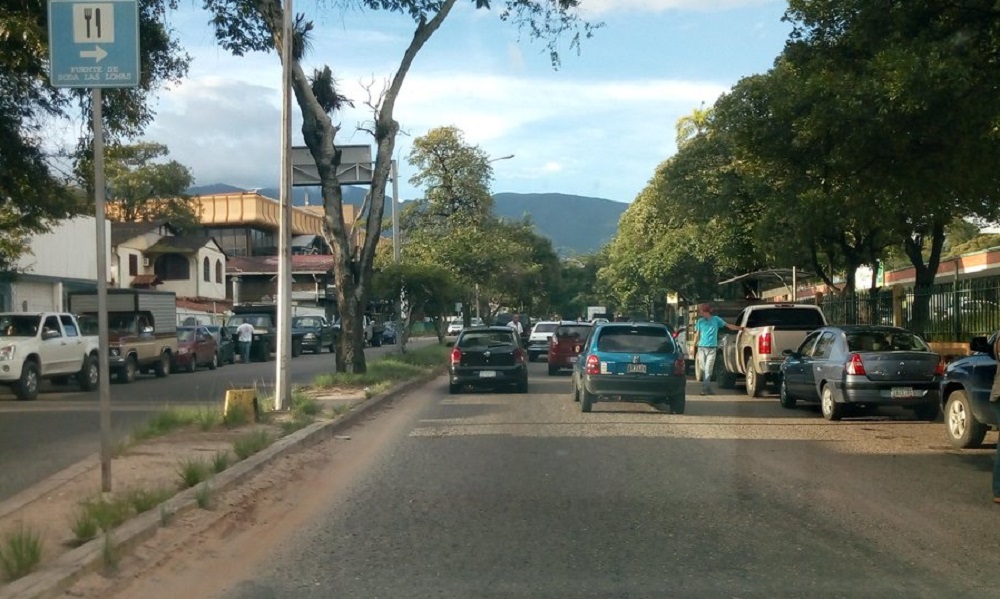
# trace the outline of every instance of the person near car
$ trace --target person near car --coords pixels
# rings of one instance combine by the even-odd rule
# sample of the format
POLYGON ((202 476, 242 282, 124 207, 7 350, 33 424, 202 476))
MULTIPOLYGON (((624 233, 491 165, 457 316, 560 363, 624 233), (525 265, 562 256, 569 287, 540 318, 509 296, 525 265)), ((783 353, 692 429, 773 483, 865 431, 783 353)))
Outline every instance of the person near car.
MULTIPOLYGON (((992 479, 992 486, 993 500, 995 504, 1000 504, 1000 442, 998 442, 996 451, 994 457, 994 461, 992 479)), ((998 367, 994 379, 990 394, 991 407, 997 412, 997 418, 1000 419, 1000 367, 998 367)), ((992 349, 994 359, 1000 362, 1000 335, 997 335, 992 349)))
POLYGON ((518 336, 523 336, 523 327, 520 322, 519 315, 515 314, 512 317, 511 321, 508 322, 507 326, 515 330, 518 336))
POLYGON ((711 386, 711 374, 713 370, 719 345, 719 337, 718 332, 722 327, 737 331, 742 330, 743 327, 730 324, 713 313, 713 307, 707 303, 700 306, 699 317, 695 323, 694 343, 696 354, 695 358, 700 366, 702 388, 701 395, 709 395, 713 393, 711 386))
POLYGON ((236 329, 238 343, 240 351, 241 357, 243 363, 249 363, 250 359, 252 341, 253 339, 254 327, 248 322, 243 322, 236 329))

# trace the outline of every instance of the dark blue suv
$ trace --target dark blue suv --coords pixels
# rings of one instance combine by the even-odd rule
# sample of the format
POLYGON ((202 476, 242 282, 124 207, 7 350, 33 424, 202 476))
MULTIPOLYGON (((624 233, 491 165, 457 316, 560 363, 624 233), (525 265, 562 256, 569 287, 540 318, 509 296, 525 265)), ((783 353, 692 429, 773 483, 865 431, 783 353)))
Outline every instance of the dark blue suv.
POLYGON ((940 395, 948 436, 952 444, 961 448, 973 448, 980 446, 990 426, 998 426, 997 413, 990 401, 989 397, 997 367, 997 362, 992 355, 993 342, 999 333, 995 333, 990 337, 974 337, 969 344, 973 354, 951 362, 945 369, 940 395))

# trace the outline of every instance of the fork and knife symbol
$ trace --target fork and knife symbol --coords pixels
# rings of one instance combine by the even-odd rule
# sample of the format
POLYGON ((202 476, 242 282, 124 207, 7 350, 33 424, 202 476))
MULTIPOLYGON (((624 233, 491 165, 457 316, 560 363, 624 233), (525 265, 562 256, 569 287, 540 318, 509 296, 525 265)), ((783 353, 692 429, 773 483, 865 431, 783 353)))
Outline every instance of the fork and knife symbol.
POLYGON ((101 8, 91 8, 87 7, 83 9, 84 17, 86 24, 86 37, 91 38, 91 21, 93 20, 96 31, 96 38, 102 38, 101 25, 101 8))

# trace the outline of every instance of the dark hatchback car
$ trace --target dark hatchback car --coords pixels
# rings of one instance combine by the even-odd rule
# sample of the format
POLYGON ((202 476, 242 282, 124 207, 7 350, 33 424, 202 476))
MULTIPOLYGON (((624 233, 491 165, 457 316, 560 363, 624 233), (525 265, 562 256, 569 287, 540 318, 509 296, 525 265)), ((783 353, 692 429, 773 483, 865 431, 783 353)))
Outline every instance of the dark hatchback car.
POLYGON ((218 325, 205 325, 205 327, 212 335, 216 339, 217 348, 218 362, 220 366, 227 364, 235 364, 235 357, 236 353, 235 342, 228 330, 224 326, 218 325))
POLYGON ((294 333, 302 335, 302 350, 320 354, 324 349, 328 349, 331 353, 335 351, 336 340, 334 327, 323 316, 296 316, 291 319, 291 326, 294 333))
POLYGON ((556 328, 549 340, 547 352, 548 374, 554 375, 564 368, 573 368, 583 348, 583 343, 594 326, 588 322, 562 322, 556 328))
POLYGON ((684 414, 686 401, 686 380, 684 352, 675 342, 669 327, 656 323, 605 323, 594 326, 584 343, 573 370, 573 399, 581 403, 582 412, 589 412, 597 401, 616 401, 648 403, 661 409, 665 408, 674 414, 684 414))
POLYGON ((959 448, 972 448, 980 446, 990 426, 1000 426, 1000 420, 994 406, 990 401, 990 393, 998 363, 993 355, 993 343, 999 333, 995 333, 990 338, 978 337, 971 340, 970 348, 974 354, 956 360, 948 364, 945 370, 940 393, 947 434, 951 443, 959 448))
POLYGON ((508 386, 514 386, 520 394, 528 392, 528 377, 526 355, 519 338, 513 329, 508 327, 481 327, 464 329, 459 335, 450 354, 449 381, 449 393, 457 393, 465 386, 494 388, 508 386))
POLYGON ((932 351, 923 339, 911 332, 897 327, 859 325, 820 328, 808 335, 796 351, 786 352, 781 368, 782 378, 780 393, 781 406, 792 409, 798 401, 819 402, 825 419, 840 420, 849 405, 870 407, 883 406, 899 406, 911 409, 920 420, 934 420, 939 412, 939 389, 943 368, 940 356, 932 351))

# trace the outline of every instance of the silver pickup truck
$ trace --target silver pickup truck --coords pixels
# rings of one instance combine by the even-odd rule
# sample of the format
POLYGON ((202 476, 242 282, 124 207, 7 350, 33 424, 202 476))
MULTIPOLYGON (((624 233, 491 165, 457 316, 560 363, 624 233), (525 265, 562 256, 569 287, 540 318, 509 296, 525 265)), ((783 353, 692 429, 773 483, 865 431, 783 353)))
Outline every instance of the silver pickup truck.
POLYGON ((809 332, 827 324, 825 316, 819 307, 805 304, 756 304, 745 308, 737 317, 734 324, 744 327, 743 331, 723 336, 721 343, 721 356, 724 368, 719 379, 719 386, 733 388, 738 376, 745 377, 747 395, 758 398, 768 383, 776 390, 780 385, 780 366, 785 357, 781 354, 785 349, 796 350, 809 332))

